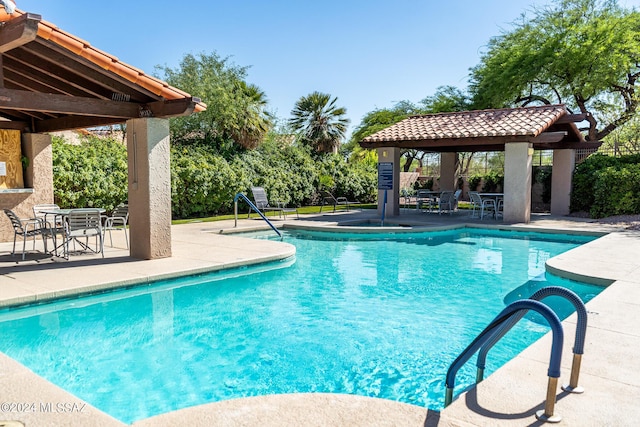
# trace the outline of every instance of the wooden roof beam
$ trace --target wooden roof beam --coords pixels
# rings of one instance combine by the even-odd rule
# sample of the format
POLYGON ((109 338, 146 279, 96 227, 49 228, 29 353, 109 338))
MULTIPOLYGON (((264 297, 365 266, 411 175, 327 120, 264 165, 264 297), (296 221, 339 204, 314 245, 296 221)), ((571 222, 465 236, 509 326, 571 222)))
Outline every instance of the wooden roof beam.
POLYGON ((602 144, 602 142, 554 142, 556 143, 540 144, 534 144, 534 149, 541 150, 571 149, 584 149, 599 148, 602 144))
POLYGON ((60 118, 37 121, 33 123, 34 128, 30 131, 35 133, 52 132, 58 131, 78 129, 99 126, 103 126, 122 123, 126 121, 124 119, 99 117, 79 116, 68 116, 60 118))
POLYGON ((79 97, 75 97, 63 95, 38 93, 2 88, 0 91, 0 109, 9 110, 20 110, 73 115, 110 117, 124 119, 140 117, 141 106, 135 103, 112 101, 93 98, 79 97))
POLYGON ((181 99, 173 100, 159 101, 147 104, 147 108, 151 111, 153 117, 161 117, 165 118, 170 117, 184 116, 192 114, 196 106, 196 104, 200 102, 200 98, 190 97, 181 99))
POLYGON ((553 143, 562 141, 566 137, 568 136, 568 132, 564 131, 559 131, 555 132, 545 132, 534 138, 530 139, 530 142, 535 143, 553 143))
POLYGON ((554 122, 554 124, 574 123, 583 121, 587 119, 588 118, 590 114, 588 113, 584 113, 582 114, 568 114, 564 115, 554 122))
MULTIPOLYGON (((71 115, 63 117, 39 121, 34 122, 35 128, 31 130, 38 133, 59 131, 123 123, 127 119, 119 118, 71 115)), ((185 98, 187 99, 154 102, 145 106, 140 106, 138 117, 172 117, 191 114, 199 100, 198 98, 185 98)))
POLYGON ((6 52, 30 42, 37 38, 38 25, 41 20, 41 16, 36 14, 28 13, 25 14, 4 24, 0 28, 0 53, 6 52))

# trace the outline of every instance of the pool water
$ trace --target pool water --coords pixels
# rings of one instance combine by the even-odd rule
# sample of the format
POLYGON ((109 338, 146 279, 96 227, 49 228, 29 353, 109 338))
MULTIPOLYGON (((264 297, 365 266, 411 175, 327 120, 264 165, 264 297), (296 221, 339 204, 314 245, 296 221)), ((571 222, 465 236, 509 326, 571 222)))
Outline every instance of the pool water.
MULTIPOLYGON (((126 423, 184 407, 233 398, 280 393, 311 392, 347 393, 385 398, 440 410, 443 406, 445 373, 450 363, 509 302, 550 284, 569 287, 586 302, 602 290, 598 287, 564 280, 545 274, 544 263, 549 258, 593 239, 587 237, 462 229, 443 232, 368 235, 307 232, 286 233, 284 240, 297 246, 296 260, 164 282, 153 286, 0 312, 0 350, 54 383, 126 423)), ((487 375, 548 331, 548 327, 534 317, 526 317, 488 354, 487 375)), ((456 393, 473 383, 476 369, 471 362, 458 373, 456 393)), ((546 301, 565 317, 573 310, 569 303, 549 297, 546 301)))

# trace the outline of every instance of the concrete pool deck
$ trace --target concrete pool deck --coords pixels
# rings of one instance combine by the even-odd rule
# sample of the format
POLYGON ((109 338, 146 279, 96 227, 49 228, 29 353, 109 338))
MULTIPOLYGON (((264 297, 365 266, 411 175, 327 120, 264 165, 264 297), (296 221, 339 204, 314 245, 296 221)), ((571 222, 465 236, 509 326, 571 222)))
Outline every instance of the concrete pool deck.
MULTIPOLYGON (((640 419, 640 322, 640 232, 580 219, 535 216, 530 224, 513 226, 556 232, 592 232, 609 234, 548 261, 548 270, 566 276, 613 284, 587 304, 589 323, 579 384, 586 389, 583 395, 567 395, 558 387, 555 413, 564 417, 560 425, 583 426, 615 426, 636 425, 640 419)), ((546 394, 550 336, 546 335, 440 413, 424 408, 390 401, 356 396, 323 394, 295 394, 237 399, 187 408, 136 422, 134 426, 207 425, 242 426, 414 426, 539 425, 533 414, 543 407, 546 394)), ((0 306, 24 304, 180 275, 209 271, 291 257, 295 250, 291 245, 222 234, 233 227, 233 221, 177 225, 172 227, 173 257, 159 260, 143 261, 129 258, 122 239, 114 234, 115 248, 106 246, 105 260, 98 256, 72 256, 70 261, 53 261, 30 254, 25 262, 18 262, 10 254, 12 243, 0 243, 0 306)), ((45 380, 0 352, 0 401, 15 405, 0 410, 0 422, 15 420, 27 425, 48 426, 124 426, 116 420, 45 380)), ((403 212, 401 217, 387 221, 417 226, 439 228, 467 223, 502 228, 503 224, 493 221, 403 212)), ((362 223, 376 218, 374 214, 367 211, 304 216, 300 219, 276 220, 275 224, 289 226, 334 225, 351 221, 362 223)), ((565 333, 561 383, 568 382, 575 325, 574 315, 563 322, 565 333)), ((244 229, 264 228, 262 221, 244 220, 238 223, 244 229)))

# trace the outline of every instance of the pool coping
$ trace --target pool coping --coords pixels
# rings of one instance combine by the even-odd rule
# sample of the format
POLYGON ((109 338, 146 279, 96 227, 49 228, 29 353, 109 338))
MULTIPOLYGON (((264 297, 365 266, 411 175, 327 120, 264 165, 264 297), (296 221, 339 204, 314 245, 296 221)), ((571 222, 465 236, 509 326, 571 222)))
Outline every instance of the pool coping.
MULTIPOLYGON (((261 414, 260 424, 265 426, 276 425, 371 425, 372 419, 381 420, 379 425, 466 425, 493 424, 500 418, 500 423, 522 425, 523 421, 532 422, 531 418, 513 418, 509 420, 502 419, 498 410, 488 411, 484 407, 480 412, 469 403, 469 399, 461 397, 439 414, 425 408, 376 399, 344 395, 302 394, 297 395, 264 396, 248 399, 239 399, 208 404, 164 414, 134 423, 140 426, 165 425, 167 420, 180 419, 184 424, 203 425, 213 425, 209 422, 223 420, 226 425, 247 425, 254 415, 261 414), (310 407, 320 416, 314 421, 308 418, 310 407), (289 419, 303 422, 287 424, 281 422, 289 419), (322 420, 334 420, 323 424, 322 420)), ((582 231, 604 234, 615 238, 593 240, 605 244, 600 248, 596 245, 585 252, 579 251, 585 244, 566 253, 571 255, 558 260, 554 258, 548 261, 548 268, 571 275, 584 275, 585 257, 591 258, 594 251, 603 253, 611 259, 600 260, 600 264, 605 265, 610 261, 615 268, 608 270, 598 270, 596 276, 612 284, 589 304, 598 307, 600 316, 605 312, 599 306, 606 303, 608 290, 615 290, 618 285, 640 289, 637 277, 640 272, 640 261, 632 260, 635 248, 640 248, 640 233, 632 233, 611 229, 595 230, 588 224, 582 231), (635 241, 633 248, 622 261, 616 254, 617 245, 624 244, 627 238, 635 241), (625 265, 625 269, 619 270, 619 265, 625 265)), ((14 375, 29 378, 27 382, 36 380, 37 386, 22 390, 16 385, 8 397, 24 398, 29 395, 33 401, 33 390, 38 390, 38 398, 43 399, 51 390, 62 395, 64 399, 78 401, 75 397, 42 379, 0 353, 0 378, 8 380, 6 372, 18 372, 14 375)), ((504 389, 501 394, 493 390, 504 372, 509 378, 513 375, 510 365, 514 363, 522 363, 520 356, 498 370, 470 392, 476 394, 476 402, 480 393, 505 397, 504 389)), ((81 417, 76 414, 68 414, 67 425, 125 425, 94 408, 90 411, 93 417, 81 417)), ((21 414, 20 420, 37 425, 59 425, 64 414, 53 416, 49 414, 21 414)), ((518 230, 566 233, 566 229, 536 225, 515 225, 518 230)), ((219 224, 213 225, 200 224, 189 228, 200 234, 223 234, 219 224)), ((544 347, 545 337, 523 352, 521 358, 538 360, 540 356, 528 356, 529 350, 536 354, 536 347, 544 347)), ((637 339, 636 324, 632 324, 633 329, 624 333, 633 338, 635 349, 640 349, 637 339)), ((284 228, 297 224, 303 225, 304 220, 281 222, 284 228)), ((223 269, 222 265, 242 265, 240 261, 225 263, 216 263, 214 269, 223 269)), ((566 402, 578 400, 572 397, 558 401, 558 410, 566 402)), ((628 384, 637 395, 639 381, 633 380, 634 384, 628 384)), ((637 408, 628 408, 631 415, 640 418, 637 408)), ((635 309, 640 302, 640 295, 634 294, 637 300, 630 305, 635 309)), ((490 228, 503 229, 505 225, 487 224, 490 228)), ((257 228, 254 223, 248 223, 246 229, 257 228)), ((614 397, 618 392, 612 389, 610 393, 614 397)), ((577 413, 594 412, 581 409, 577 413)), ((609 384, 605 379, 600 379, 600 383, 609 384)), ((597 327, 598 333, 602 333, 603 327, 597 327)), ((451 229, 451 226, 444 225, 442 229, 451 229)), ((564 322, 571 326, 571 318, 564 322)), ((571 420, 565 411, 565 420, 571 420)), ((477 224, 464 224, 472 228, 477 224)), ((602 405, 591 404, 587 406, 597 407, 602 405)), ((177 246, 187 242, 181 240, 177 246)), ((563 425, 582 425, 568 423, 563 425)), ((614 401, 614 407, 620 402, 614 401)), ((496 403, 496 408, 502 407, 496 403)))

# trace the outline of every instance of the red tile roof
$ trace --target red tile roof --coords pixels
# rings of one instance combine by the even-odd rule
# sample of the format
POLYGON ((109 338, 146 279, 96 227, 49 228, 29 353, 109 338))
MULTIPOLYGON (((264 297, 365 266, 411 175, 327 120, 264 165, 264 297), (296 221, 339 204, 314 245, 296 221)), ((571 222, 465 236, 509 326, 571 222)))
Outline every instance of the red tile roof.
POLYGON ((410 117, 363 139, 365 143, 451 139, 499 137, 537 137, 567 112, 565 105, 546 105, 542 106, 507 109, 483 110, 433 114, 410 117))
MULTIPOLYGON (((38 23, 38 36, 56 44, 82 57, 106 70, 110 71, 125 79, 146 89, 158 96, 168 100, 182 99, 191 97, 191 95, 177 88, 170 86, 168 83, 146 74, 142 71, 118 60, 118 58, 93 47, 87 42, 75 36, 60 29, 53 24, 43 20, 38 23)), ((0 22, 9 21, 26 13, 18 9, 10 16, 4 10, 0 10, 0 22)), ((200 102, 195 105, 195 112, 206 111, 206 104, 200 102)))

